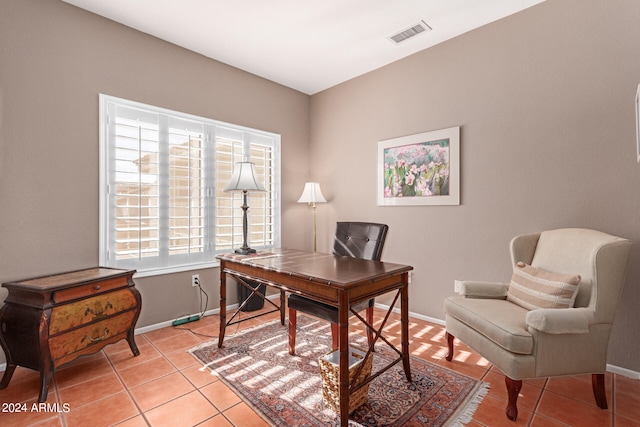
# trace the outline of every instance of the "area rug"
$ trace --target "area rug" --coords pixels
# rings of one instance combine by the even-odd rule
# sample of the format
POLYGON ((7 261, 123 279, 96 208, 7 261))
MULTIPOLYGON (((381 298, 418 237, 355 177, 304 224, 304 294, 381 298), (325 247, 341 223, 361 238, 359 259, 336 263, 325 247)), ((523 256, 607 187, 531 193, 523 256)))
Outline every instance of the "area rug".
MULTIPOLYGON (((318 359, 329 352, 331 340, 329 324, 300 315, 298 321, 296 356, 288 354, 287 327, 275 321, 231 335, 228 327, 223 347, 219 349, 216 341, 204 344, 190 351, 204 366, 236 392, 272 426, 336 426, 340 424, 339 416, 322 401, 322 379, 318 359)), ((412 383, 407 382, 401 362, 370 382, 368 401, 350 414, 349 426, 446 426, 463 425, 471 420, 474 411, 487 392, 488 385, 469 377, 411 355, 412 383)), ((376 344, 373 362, 373 373, 398 355, 385 344, 376 344)), ((350 345, 366 348, 366 337, 351 334, 350 345)))

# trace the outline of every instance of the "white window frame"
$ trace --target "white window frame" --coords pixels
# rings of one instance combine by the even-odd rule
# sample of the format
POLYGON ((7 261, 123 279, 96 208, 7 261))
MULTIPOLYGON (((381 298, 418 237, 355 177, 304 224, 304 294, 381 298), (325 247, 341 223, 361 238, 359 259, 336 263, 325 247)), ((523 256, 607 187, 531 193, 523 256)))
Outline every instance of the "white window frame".
MULTIPOLYGON (((246 160, 252 161, 252 153, 256 160, 256 169, 264 180, 263 184, 268 191, 266 195, 256 194, 254 200, 254 217, 252 217, 252 194, 249 192, 249 244, 253 249, 264 250, 280 246, 281 233, 280 180, 280 135, 166 109, 107 95, 99 94, 100 154, 100 215, 99 258, 101 266, 118 268, 137 269, 138 277, 215 267, 220 263, 214 258, 218 253, 231 252, 242 245, 242 192, 223 193, 222 189, 228 184, 235 163, 246 160), (158 119, 158 149, 153 167, 157 169, 158 190, 155 196, 158 200, 153 210, 159 212, 157 221, 157 237, 151 239, 158 244, 158 256, 141 256, 142 251, 138 245, 137 254, 124 259, 121 251, 117 256, 116 241, 116 144, 115 108, 138 112, 158 119), (202 141, 201 148, 194 148, 195 152, 202 151, 202 156, 195 159, 203 165, 202 172, 197 174, 196 180, 202 184, 197 188, 203 196, 194 198, 198 202, 202 201, 202 215, 197 218, 198 229, 204 230, 195 240, 204 243, 195 245, 199 250, 178 255, 169 255, 170 237, 169 215, 170 207, 162 195, 168 193, 168 178, 171 162, 167 160, 171 147, 166 122, 178 122, 202 130, 201 137, 195 138, 202 141), (252 244, 252 235, 261 242, 252 244)), ((182 143, 179 150, 191 152, 191 136, 187 149, 182 143)), ((143 176, 142 165, 136 174, 143 176)), ((141 157, 128 163, 141 162, 141 157)), ((193 205, 192 200, 188 205, 190 213, 193 205)), ((134 208, 141 210, 140 204, 134 208)), ((136 227, 142 228, 140 221, 136 227)), ((188 228, 180 225, 181 230, 188 228)))

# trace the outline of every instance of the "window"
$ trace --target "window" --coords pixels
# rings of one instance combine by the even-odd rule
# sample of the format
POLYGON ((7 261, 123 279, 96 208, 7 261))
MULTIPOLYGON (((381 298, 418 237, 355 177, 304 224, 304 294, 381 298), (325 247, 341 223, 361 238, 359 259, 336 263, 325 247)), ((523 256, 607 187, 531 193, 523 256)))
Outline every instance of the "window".
POLYGON ((111 267, 136 269, 143 275, 171 272, 214 266, 216 253, 231 251, 242 245, 242 193, 221 191, 231 178, 235 162, 250 160, 267 192, 249 192, 249 245, 257 250, 278 246, 280 238, 279 177, 279 135, 176 112, 100 94, 100 264, 111 267))

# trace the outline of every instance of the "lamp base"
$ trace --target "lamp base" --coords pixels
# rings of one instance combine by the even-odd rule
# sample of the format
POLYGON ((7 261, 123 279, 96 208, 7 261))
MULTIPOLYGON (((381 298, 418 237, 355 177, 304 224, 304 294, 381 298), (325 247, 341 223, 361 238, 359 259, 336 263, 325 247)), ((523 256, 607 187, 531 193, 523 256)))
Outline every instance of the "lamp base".
POLYGON ((256 253, 256 250, 251 248, 245 247, 247 248, 244 247, 237 249, 236 248, 235 253, 238 254, 245 255, 252 254, 256 253))

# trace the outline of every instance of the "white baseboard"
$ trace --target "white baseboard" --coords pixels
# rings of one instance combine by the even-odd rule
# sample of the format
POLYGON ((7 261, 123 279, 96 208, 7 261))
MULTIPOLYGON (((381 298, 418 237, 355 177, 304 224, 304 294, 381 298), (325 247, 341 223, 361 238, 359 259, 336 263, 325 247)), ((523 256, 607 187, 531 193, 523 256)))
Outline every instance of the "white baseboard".
MULTIPOLYGON (((607 364, 607 371, 616 374, 624 376, 633 379, 640 379, 640 372, 635 371, 613 365, 607 364)), ((135 335, 141 334, 155 330, 167 327, 172 325, 173 321, 171 320, 135 329, 135 335)), ((411 311, 408 316, 418 319, 426 321, 443 326, 445 325, 444 320, 422 315, 411 311)), ((205 311, 204 316, 207 316, 219 313, 219 308, 205 311)), ((376 303, 376 307, 386 310, 388 310, 389 306, 376 303)), ((237 308, 239 304, 235 304, 227 306, 227 310, 232 310, 237 308)), ((4 371, 6 368, 6 363, 0 364, 0 371, 4 371)), ((267 296, 270 299, 275 299, 279 298, 279 294, 267 296)), ((394 308, 394 313, 400 313, 399 308, 394 308)), ((191 315, 198 315, 201 313, 195 313, 191 315)), ((186 315, 180 317, 187 317, 186 315)))
POLYGON ((633 371, 625 368, 620 367, 613 365, 607 364, 607 372, 609 372, 623 376, 633 379, 640 379, 640 372, 633 371))
POLYGON ((417 313, 410 312, 409 315, 411 317, 422 320, 439 325, 444 326, 445 326, 445 324, 444 320, 431 317, 422 315, 417 313))
MULTIPOLYGON (((426 316, 413 312, 409 312, 409 316, 414 318, 426 321, 443 326, 446 324, 443 320, 426 316)), ((375 307, 385 310, 385 311, 389 309, 389 306, 387 305, 376 303, 375 307)), ((396 307, 393 311, 395 313, 400 314, 400 309, 396 307)))
MULTIPOLYGON (((155 324, 135 329, 135 335, 137 335, 160 329, 167 327, 172 326, 174 320, 170 320, 155 324)), ((207 316, 217 314, 220 312, 219 308, 215 308, 204 312, 203 316, 207 316)), ((227 306, 227 310, 233 310, 239 307, 238 303, 233 305, 227 306)), ((203 313, 193 313, 190 315, 179 316, 182 318, 191 316, 200 315, 203 313)))
MULTIPOLYGON (((170 326, 172 326, 173 320, 169 320, 155 324, 135 329, 135 335, 137 335, 170 326)), ((220 312, 219 308, 215 308, 204 312, 203 316, 207 316, 217 314, 220 312)), ((238 303, 227 306, 227 311, 234 310, 238 308, 239 304, 238 303)), ((271 300, 275 299, 279 299, 280 295, 278 294, 267 295, 266 297, 271 300)), ((190 315, 183 315, 178 318, 183 318, 196 315, 201 315, 201 313, 193 313, 190 315)))

